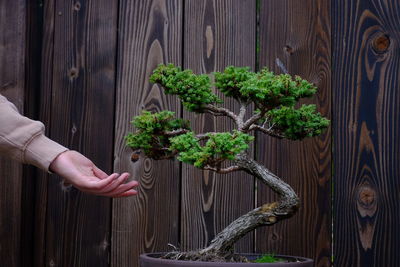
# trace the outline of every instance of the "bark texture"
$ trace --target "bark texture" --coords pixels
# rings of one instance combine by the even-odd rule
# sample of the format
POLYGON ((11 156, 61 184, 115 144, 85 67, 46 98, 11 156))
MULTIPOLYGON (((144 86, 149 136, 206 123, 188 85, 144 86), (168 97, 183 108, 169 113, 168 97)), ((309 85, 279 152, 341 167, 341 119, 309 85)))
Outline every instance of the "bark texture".
POLYGON ((233 222, 222 231, 212 240, 210 245, 199 252, 202 254, 207 253, 218 254, 222 256, 227 256, 233 252, 233 244, 249 232, 260 226, 268 225, 272 225, 281 220, 291 217, 297 211, 299 204, 299 199, 293 189, 286 183, 263 166, 252 159, 246 154, 239 154, 235 160, 235 164, 243 170, 257 178, 269 187, 280 196, 279 202, 268 203, 261 206, 240 217, 233 222))

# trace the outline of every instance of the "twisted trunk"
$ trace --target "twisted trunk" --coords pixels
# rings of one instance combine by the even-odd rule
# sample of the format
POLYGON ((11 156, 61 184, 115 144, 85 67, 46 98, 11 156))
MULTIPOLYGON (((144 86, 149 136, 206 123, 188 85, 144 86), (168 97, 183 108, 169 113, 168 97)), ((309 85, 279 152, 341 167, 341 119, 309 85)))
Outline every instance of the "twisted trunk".
POLYGON ((278 177, 272 173, 262 165, 258 163, 244 154, 239 154, 235 160, 235 164, 243 170, 259 179, 262 182, 267 185, 280 196, 279 201, 262 205, 262 206, 255 209, 240 217, 233 222, 222 231, 212 240, 210 245, 204 249, 200 251, 200 254, 211 253, 223 256, 230 255, 233 250, 233 244, 249 232, 260 226, 268 225, 272 225, 281 220, 291 217, 297 210, 299 203, 299 199, 292 188, 278 177))

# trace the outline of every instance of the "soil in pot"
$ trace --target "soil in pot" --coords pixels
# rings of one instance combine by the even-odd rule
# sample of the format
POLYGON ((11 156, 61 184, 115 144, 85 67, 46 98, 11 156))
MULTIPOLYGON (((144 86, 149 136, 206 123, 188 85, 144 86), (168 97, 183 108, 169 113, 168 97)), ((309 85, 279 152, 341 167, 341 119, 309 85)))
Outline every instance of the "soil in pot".
MULTIPOLYGON (((151 253, 147 254, 142 254, 140 257, 140 266, 143 267, 208 267, 225 267, 229 266, 240 267, 298 267, 313 267, 313 260, 301 257, 297 257, 280 255, 276 255, 276 257, 282 259, 287 262, 265 263, 242 263, 220 262, 212 262, 190 261, 185 261, 165 259, 161 259, 162 253, 151 253)), ((250 260, 254 260, 260 256, 259 254, 243 254, 250 260)))

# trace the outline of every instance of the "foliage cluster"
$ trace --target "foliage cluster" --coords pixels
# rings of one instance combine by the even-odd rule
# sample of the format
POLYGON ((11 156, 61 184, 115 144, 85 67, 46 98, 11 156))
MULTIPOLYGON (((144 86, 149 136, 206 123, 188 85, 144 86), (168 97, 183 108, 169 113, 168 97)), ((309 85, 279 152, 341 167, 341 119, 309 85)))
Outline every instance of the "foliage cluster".
POLYGON ((177 130, 190 130, 189 122, 186 120, 174 118, 175 113, 170 111, 163 111, 156 113, 152 113, 148 111, 143 111, 141 115, 134 117, 131 123, 136 127, 137 131, 134 133, 130 133, 125 137, 127 145, 133 149, 143 149, 146 155, 152 158, 157 159, 165 158, 173 155, 168 148, 170 145, 170 139, 167 133, 177 130))
POLYGON ((316 112, 316 105, 302 105, 298 110, 293 107, 288 107, 284 106, 278 109, 273 109, 267 112, 267 116, 271 118, 271 122, 278 131, 282 132, 286 138, 294 140, 320 135, 325 128, 329 126, 329 121, 316 112))
POLYGON ((228 97, 232 97, 243 102, 251 102, 255 103, 256 107, 262 110, 265 109, 271 109, 283 106, 293 107, 301 97, 309 97, 315 94, 316 90, 315 86, 297 76, 293 79, 290 75, 286 74, 275 75, 274 73, 265 68, 258 72, 251 72, 248 67, 237 67, 229 66, 222 73, 218 72, 215 73, 215 84, 218 89, 228 97))
POLYGON ((237 131, 233 131, 233 133, 226 132, 218 133, 208 133, 207 136, 208 139, 203 147, 200 144, 200 140, 191 132, 177 136, 171 139, 171 150, 179 153, 178 159, 183 162, 191 164, 198 168, 202 168, 208 165, 213 165, 228 160, 233 160, 236 155, 248 148, 248 143, 253 140, 253 137, 247 134, 237 131))
POLYGON ((150 78, 150 82, 161 84, 165 89, 165 94, 170 94, 177 95, 180 99, 185 108, 186 108, 190 111, 201 111, 205 105, 209 104, 222 102, 216 95, 212 93, 210 79, 206 74, 196 75, 190 70, 183 70, 171 64, 167 65, 159 65, 154 71, 150 78))
MULTIPOLYGON (((226 110, 216 106, 222 102, 218 96, 212 92, 212 85, 226 96, 235 98, 244 108, 253 103, 255 109, 252 115, 256 119, 246 127, 238 128, 232 132, 218 133, 207 133, 196 136, 190 129, 188 121, 173 118, 174 113, 170 111, 163 111, 156 113, 145 112, 133 119, 133 124, 137 131, 126 136, 128 146, 137 149, 143 149, 146 155, 155 159, 169 158, 178 155, 179 160, 193 165, 200 168, 207 166, 216 166, 225 160, 233 160, 237 154, 247 149, 249 144, 253 139, 248 133, 255 129, 271 135, 295 140, 318 135, 328 126, 329 121, 317 112, 315 105, 303 105, 299 107, 296 105, 301 98, 314 96, 317 87, 298 76, 292 77, 287 74, 276 75, 272 72, 264 69, 259 72, 252 72, 248 67, 228 67, 222 72, 215 72, 215 85, 211 84, 210 78, 206 75, 196 75, 190 70, 183 70, 173 65, 159 65, 152 74, 150 80, 161 85, 167 94, 177 95, 186 109, 199 113, 207 112, 217 115, 227 115, 226 110)), ((235 114, 230 116, 239 125, 238 121, 244 119, 235 114)), ((245 120, 240 123, 245 126, 245 120)))

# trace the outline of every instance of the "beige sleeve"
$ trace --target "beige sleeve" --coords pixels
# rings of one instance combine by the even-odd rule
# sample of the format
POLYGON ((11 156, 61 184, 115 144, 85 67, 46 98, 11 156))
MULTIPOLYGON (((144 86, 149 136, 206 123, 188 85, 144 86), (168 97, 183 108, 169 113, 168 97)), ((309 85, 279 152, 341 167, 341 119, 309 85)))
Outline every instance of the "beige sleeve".
POLYGON ((46 137, 44 134, 44 126, 42 122, 32 120, 23 116, 18 112, 17 108, 4 97, 0 95, 0 154, 13 158, 21 162, 34 165, 46 171, 49 171, 49 167, 52 161, 61 153, 68 150, 68 149, 46 137))

